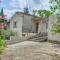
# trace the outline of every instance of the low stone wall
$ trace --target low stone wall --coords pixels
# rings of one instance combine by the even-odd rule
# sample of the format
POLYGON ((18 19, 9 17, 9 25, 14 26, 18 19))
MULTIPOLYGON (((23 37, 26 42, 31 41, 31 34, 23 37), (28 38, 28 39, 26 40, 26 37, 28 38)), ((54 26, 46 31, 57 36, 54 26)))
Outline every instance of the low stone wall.
POLYGON ((60 34, 49 34, 48 36, 48 40, 60 42, 60 34))
POLYGON ((22 37, 29 38, 32 36, 36 35, 38 33, 22 33, 22 37), (25 35, 25 36, 24 37, 24 35, 25 35))
POLYGON ((6 44, 8 45, 17 43, 25 41, 30 37, 36 35, 35 33, 25 33, 21 34, 21 36, 12 36, 11 35, 10 40, 6 40, 6 44))
POLYGON ((21 38, 23 37, 14 36, 12 36, 11 35, 10 40, 6 40, 6 44, 8 45, 17 43, 25 41, 27 39, 25 37, 21 38))

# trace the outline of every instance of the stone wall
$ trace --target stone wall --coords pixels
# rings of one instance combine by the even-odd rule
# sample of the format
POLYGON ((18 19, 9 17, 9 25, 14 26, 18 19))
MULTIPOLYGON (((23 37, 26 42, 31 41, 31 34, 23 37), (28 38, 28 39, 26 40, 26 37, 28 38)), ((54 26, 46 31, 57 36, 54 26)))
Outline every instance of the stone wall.
POLYGON ((36 33, 23 33, 19 36, 12 36, 11 35, 10 40, 6 40, 6 44, 8 45, 17 43, 25 41, 32 36, 36 35, 36 33))
POLYGON ((36 26, 33 20, 33 16, 31 15, 24 14, 22 13, 18 13, 17 15, 17 13, 11 18, 10 23, 10 29, 19 33, 31 33, 36 32, 36 26), (16 28, 12 27, 14 26, 14 22, 18 22, 16 24, 16 28))
POLYGON ((33 16, 28 15, 24 15, 23 19, 23 23, 22 32, 25 33, 31 33, 36 32, 36 26, 34 21, 33 20, 33 16))
POLYGON ((22 30, 23 18, 21 15, 16 14, 11 18, 10 23, 10 29, 14 31, 22 33, 22 30), (16 22, 16 27, 14 27, 14 22, 16 22))
POLYGON ((48 40, 50 40, 60 42, 60 34, 56 33, 58 34, 52 34, 51 28, 53 23, 54 23, 57 18, 56 19, 56 15, 52 15, 49 17, 49 21, 48 25, 49 23, 48 28, 48 40))
POLYGON ((24 36, 22 39, 22 37, 12 36, 11 35, 10 40, 6 40, 6 44, 8 45, 17 43, 25 41, 25 40, 24 36))

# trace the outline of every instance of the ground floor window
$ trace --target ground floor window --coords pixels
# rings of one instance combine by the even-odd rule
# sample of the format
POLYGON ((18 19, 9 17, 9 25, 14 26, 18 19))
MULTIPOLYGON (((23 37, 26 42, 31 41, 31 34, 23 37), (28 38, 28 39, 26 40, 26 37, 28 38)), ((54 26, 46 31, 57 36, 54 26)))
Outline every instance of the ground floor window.
POLYGON ((17 26, 17 21, 14 21, 13 24, 13 28, 16 28, 17 26))

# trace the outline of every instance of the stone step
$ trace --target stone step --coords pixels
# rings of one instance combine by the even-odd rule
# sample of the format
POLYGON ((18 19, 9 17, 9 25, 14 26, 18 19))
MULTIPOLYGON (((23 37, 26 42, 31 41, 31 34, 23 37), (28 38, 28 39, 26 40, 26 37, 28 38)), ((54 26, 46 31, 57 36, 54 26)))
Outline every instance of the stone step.
POLYGON ((33 39, 37 39, 35 40, 41 39, 48 38, 46 37, 38 37, 36 38, 31 38, 33 39))
POLYGON ((47 37, 43 37, 45 38, 41 38, 31 39, 28 41, 32 41, 39 42, 47 40, 47 37))
POLYGON ((38 42, 47 40, 47 34, 45 33, 40 33, 38 34, 27 39, 27 40, 32 41, 38 42))
POLYGON ((46 41, 46 39, 42 39, 38 40, 37 40, 32 39, 28 41, 40 42, 46 41))
POLYGON ((40 37, 47 36, 47 33, 40 33, 36 35, 29 38, 27 39, 31 39, 40 37))

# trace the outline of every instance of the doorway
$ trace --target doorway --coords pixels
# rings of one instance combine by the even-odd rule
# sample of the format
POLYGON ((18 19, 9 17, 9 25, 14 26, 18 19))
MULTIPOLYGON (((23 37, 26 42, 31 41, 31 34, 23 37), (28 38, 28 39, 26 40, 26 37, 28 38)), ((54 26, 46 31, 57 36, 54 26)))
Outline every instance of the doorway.
POLYGON ((36 33, 38 33, 38 29, 39 23, 36 23, 36 33))

